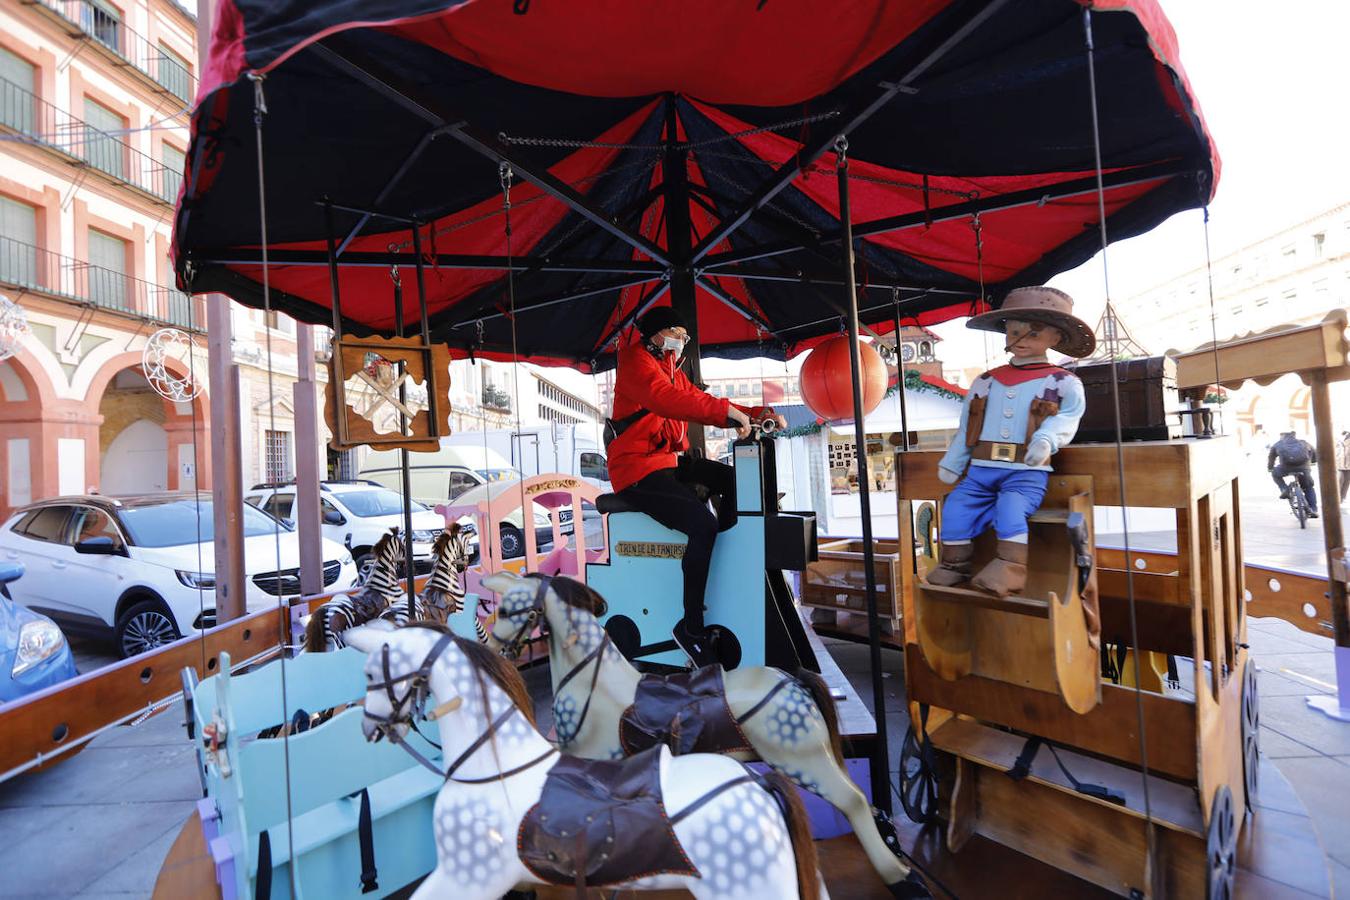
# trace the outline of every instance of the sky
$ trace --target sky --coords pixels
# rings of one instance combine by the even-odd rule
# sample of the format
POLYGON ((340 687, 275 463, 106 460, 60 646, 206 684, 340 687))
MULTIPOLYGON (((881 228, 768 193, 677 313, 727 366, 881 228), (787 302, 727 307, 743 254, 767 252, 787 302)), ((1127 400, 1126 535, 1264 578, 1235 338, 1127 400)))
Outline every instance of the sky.
MULTIPOLYGON (((1210 251, 1214 259, 1350 199, 1350 103, 1346 99, 1350 1, 1328 0, 1160 0, 1177 34, 1181 60, 1223 161, 1217 194, 1210 210, 1210 251)), ((1118 302, 1205 263, 1203 214, 1193 211, 1176 215, 1147 234, 1109 245, 1106 257, 1111 296, 1118 302)), ((946 365, 958 368, 1004 361, 999 347, 958 320, 933 329, 945 339, 940 352, 946 365)), ((1049 281, 1075 298, 1079 315, 1094 326, 1104 306, 1103 259, 1100 253, 1092 260, 1049 281)), ((782 362, 704 360, 704 378, 783 374, 782 362)), ((800 356, 789 365, 795 371, 804 359, 800 356)), ((1121 306, 1121 313, 1128 323, 1129 308, 1121 306)))

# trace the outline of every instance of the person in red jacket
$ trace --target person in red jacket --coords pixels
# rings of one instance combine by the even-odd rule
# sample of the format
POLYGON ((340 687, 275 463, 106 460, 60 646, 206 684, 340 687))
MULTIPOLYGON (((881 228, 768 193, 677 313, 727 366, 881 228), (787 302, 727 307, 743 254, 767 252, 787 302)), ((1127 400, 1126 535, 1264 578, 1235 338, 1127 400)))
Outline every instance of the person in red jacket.
POLYGON ((678 365, 690 337, 680 316, 670 307, 659 307, 645 314, 637 324, 641 338, 618 353, 612 420, 617 434, 608 447, 608 469, 616 494, 666 527, 685 533, 689 538, 682 561, 684 617, 675 626, 673 638, 698 667, 717 661, 712 634, 704 627, 703 604, 716 535, 736 522, 735 503, 720 502, 715 516, 703 496, 728 497, 734 495, 734 475, 731 466, 681 455, 688 448, 687 423, 694 422, 716 427, 734 427, 739 437, 748 436, 750 422, 773 416, 781 427, 785 421, 766 407, 746 408, 711 395, 694 386, 678 365))

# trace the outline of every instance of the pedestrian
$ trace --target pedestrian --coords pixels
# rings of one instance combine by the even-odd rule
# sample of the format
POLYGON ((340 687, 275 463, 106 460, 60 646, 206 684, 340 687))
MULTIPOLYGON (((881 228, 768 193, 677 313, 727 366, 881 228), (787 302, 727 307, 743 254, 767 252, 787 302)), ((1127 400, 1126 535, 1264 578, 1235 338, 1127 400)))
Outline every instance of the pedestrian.
POLYGON ((1350 485, 1350 431, 1343 431, 1336 445, 1336 463, 1339 479, 1339 491, 1341 503, 1345 502, 1350 485))

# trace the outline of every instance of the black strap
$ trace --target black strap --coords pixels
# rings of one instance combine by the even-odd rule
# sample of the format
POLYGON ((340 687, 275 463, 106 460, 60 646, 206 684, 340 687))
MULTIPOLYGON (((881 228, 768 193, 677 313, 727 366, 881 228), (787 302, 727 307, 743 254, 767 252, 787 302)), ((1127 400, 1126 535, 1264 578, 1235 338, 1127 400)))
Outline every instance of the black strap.
POLYGON ((360 879, 362 894, 378 890, 378 874, 375 859, 370 803, 368 789, 362 789, 358 821, 358 835, 362 868, 360 879))
POLYGON ((272 858, 269 832, 265 829, 258 834, 257 872, 255 880, 255 900, 270 900, 272 876, 272 858))
POLYGON ((1180 688, 1180 682, 1177 664, 1176 656, 1172 654, 1167 654, 1167 679, 1169 687, 1180 688))
POLYGON ((555 690, 555 694, 559 693, 568 682, 580 671, 594 659, 595 664, 583 707, 579 716, 575 732, 579 736, 586 720, 597 683, 600 670, 602 666, 604 651, 611 641, 611 635, 605 630, 602 640, 596 649, 587 655, 578 665, 568 672, 560 682, 555 690))
POLYGON ((760 777, 752 773, 748 773, 723 783, 711 789, 701 797, 674 815, 669 816, 668 821, 672 827, 712 800, 726 791, 741 784, 758 781, 760 777))
POLYGON ((735 720, 738 725, 742 724, 752 717, 761 709, 768 704, 775 695, 789 684, 796 680, 788 676, 781 680, 759 701, 750 709, 740 716, 735 720))
POLYGON ((1042 744, 1048 747, 1057 765, 1076 792, 1119 805, 1125 805, 1126 800, 1123 794, 1098 784, 1090 784, 1081 782, 1072 775, 1062 762, 1053 744, 1033 735, 1028 740, 1013 766, 1006 774, 1014 781, 1020 781, 1028 775, 1035 757, 1042 744))

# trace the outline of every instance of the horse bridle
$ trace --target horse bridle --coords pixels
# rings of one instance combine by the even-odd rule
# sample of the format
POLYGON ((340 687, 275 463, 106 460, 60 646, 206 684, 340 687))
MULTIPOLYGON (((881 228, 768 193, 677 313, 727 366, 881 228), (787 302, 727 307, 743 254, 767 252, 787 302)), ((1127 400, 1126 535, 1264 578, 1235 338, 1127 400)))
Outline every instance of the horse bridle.
POLYGON ((416 725, 416 719, 421 718, 432 721, 460 706, 463 698, 457 696, 440 704, 428 712, 424 711, 426 700, 430 693, 429 679, 432 668, 443 652, 454 640, 454 635, 442 635, 416 670, 397 677, 392 676, 390 665, 390 645, 385 643, 380 654, 384 681, 367 683, 370 689, 384 689, 392 708, 388 716, 375 715, 368 710, 363 710, 364 717, 375 722, 375 740, 385 737, 408 753, 420 764, 437 775, 460 783, 476 784, 502 780, 532 767, 557 752, 553 747, 531 760, 504 772, 481 778, 467 779, 454 777, 455 773, 486 743, 512 715, 521 712, 512 702, 443 772, 414 747, 398 735, 395 725, 405 724, 421 734, 416 725), (401 696, 395 695, 394 686, 409 681, 409 690, 401 696))
MULTIPOLYGON (((523 645, 527 642, 540 620, 544 618, 544 596, 552 580, 552 576, 533 574, 539 583, 531 605, 525 613, 525 621, 509 639, 502 641, 502 654, 511 659, 517 658, 523 645)), ((515 615, 508 616, 514 623, 515 615)), ((499 606, 499 619, 501 611, 499 606)))

